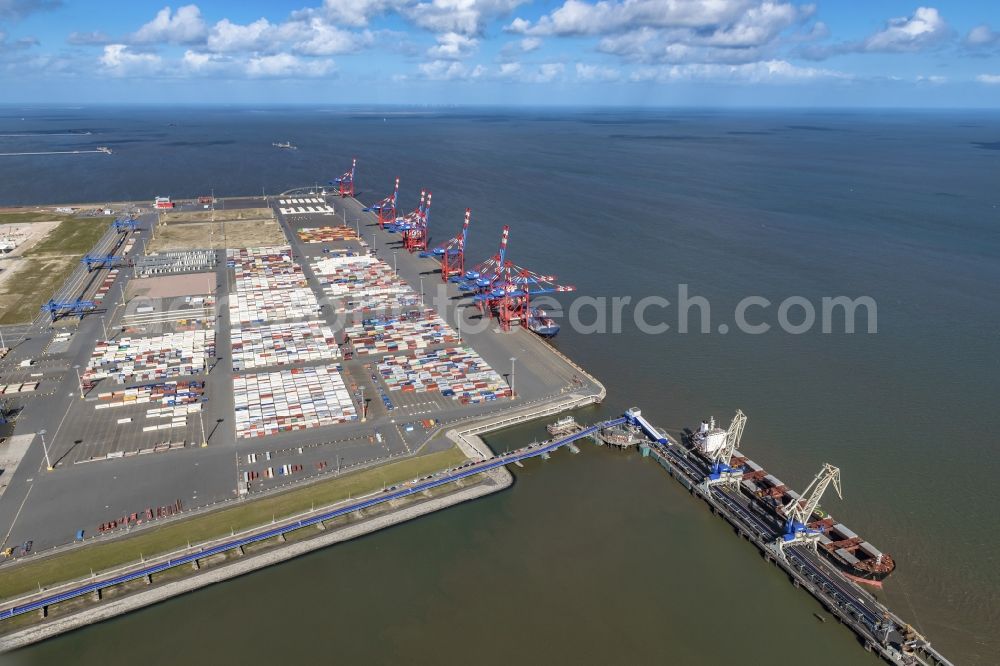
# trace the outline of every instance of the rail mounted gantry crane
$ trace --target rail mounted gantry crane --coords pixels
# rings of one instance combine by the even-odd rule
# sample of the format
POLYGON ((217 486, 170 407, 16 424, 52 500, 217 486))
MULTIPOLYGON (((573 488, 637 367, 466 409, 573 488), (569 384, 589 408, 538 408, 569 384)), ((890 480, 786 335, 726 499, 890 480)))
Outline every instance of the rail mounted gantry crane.
POLYGON ((123 256, 114 254, 100 255, 87 254, 80 261, 86 265, 88 273, 100 269, 109 269, 123 267, 133 265, 133 261, 123 256))
POLYGON ((96 309, 97 305, 93 300, 74 299, 64 301, 50 300, 40 308, 41 310, 48 313, 53 321, 65 316, 70 316, 75 315, 81 317, 96 309))
POLYGON ((115 232, 122 233, 126 233, 137 230, 138 224, 137 220, 130 216, 125 216, 127 217, 118 218, 113 221, 111 225, 115 232))
POLYGON ((462 229, 459 234, 432 249, 421 252, 420 256, 427 258, 436 258, 440 261, 442 281, 448 281, 451 276, 460 276, 465 272, 464 255, 471 215, 471 209, 467 207, 462 229))

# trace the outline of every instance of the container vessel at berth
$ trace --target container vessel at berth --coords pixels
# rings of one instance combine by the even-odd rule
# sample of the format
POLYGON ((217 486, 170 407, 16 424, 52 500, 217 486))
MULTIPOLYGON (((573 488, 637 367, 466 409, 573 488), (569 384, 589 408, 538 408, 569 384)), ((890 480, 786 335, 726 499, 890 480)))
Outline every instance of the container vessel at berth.
MULTIPOLYGON (((881 582, 893 573, 896 565, 891 555, 882 552, 817 506, 806 527, 818 533, 817 550, 824 555, 844 574, 855 581, 881 587, 881 582)), ((800 495, 739 451, 735 451, 729 463, 729 469, 742 471, 742 479, 739 484, 742 493, 755 501, 755 506, 769 513, 777 520, 783 523, 786 519, 785 508, 801 499, 800 495)), ((692 433, 687 442, 691 449, 711 463, 714 459, 709 455, 723 446, 728 432, 716 426, 714 419, 702 422, 697 432, 692 433)))
POLYGON ((542 309, 531 307, 528 314, 528 326, 529 330, 542 337, 549 338, 556 336, 560 330, 560 326, 542 309))

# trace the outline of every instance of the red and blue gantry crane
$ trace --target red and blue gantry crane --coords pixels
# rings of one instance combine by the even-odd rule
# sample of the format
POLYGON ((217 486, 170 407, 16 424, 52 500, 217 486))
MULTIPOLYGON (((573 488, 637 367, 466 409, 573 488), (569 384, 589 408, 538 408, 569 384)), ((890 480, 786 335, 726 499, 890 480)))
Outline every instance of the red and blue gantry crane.
POLYGON ((402 231, 403 243, 403 248, 411 252, 420 251, 426 251, 428 247, 429 235, 429 214, 431 205, 432 193, 428 192, 426 198, 426 202, 419 215, 415 218, 410 226, 402 231))
POLYGON ((490 287, 475 295, 473 300, 481 305, 487 316, 496 316, 502 330, 509 331, 512 326, 521 325, 545 337, 552 337, 558 333, 559 327, 545 312, 531 306, 531 298, 543 295, 576 291, 574 286, 557 284, 555 276, 539 274, 507 261, 495 275, 490 287))
POLYGON ((351 169, 339 177, 329 182, 329 185, 338 185, 338 192, 341 197, 355 196, 355 188, 356 158, 353 158, 351 169))
POLYGON ((462 229, 460 233, 429 251, 423 251, 419 256, 436 258, 440 260, 442 281, 447 281, 453 276, 461 276, 465 272, 464 263, 464 255, 471 215, 471 209, 467 207, 462 229))
POLYGON ((399 215, 390 222, 387 221, 384 227, 385 231, 392 233, 398 232, 402 233, 411 228, 422 217, 424 209, 427 193, 425 189, 421 189, 418 207, 406 215, 399 215))
POLYGON ((377 216, 378 222, 380 229, 385 229, 386 224, 393 224, 397 217, 397 204, 400 178, 396 177, 393 193, 374 205, 364 209, 364 212, 375 212, 377 216))
POLYGON ((490 317, 496 316, 501 328, 508 331, 515 325, 521 325, 545 337, 551 337, 558 333, 560 326, 543 311, 531 306, 531 298, 543 295, 575 291, 573 286, 556 284, 556 276, 540 274, 519 266, 506 258, 506 253, 510 227, 504 226, 498 253, 477 265, 458 279, 452 278, 452 282, 459 282, 459 290, 472 293, 474 302, 490 317))
POLYGON ((500 244, 498 252, 489 258, 477 264, 462 274, 450 277, 450 281, 459 284, 459 291, 478 293, 490 287, 494 276, 506 261, 506 252, 510 228, 505 225, 502 231, 500 244))

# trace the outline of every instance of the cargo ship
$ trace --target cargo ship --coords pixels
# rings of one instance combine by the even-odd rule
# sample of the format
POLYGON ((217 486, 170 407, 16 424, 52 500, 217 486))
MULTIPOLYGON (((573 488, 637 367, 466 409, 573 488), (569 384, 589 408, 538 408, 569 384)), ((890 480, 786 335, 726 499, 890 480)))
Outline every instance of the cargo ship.
POLYGON ((297 146, 294 145, 287 141, 285 142, 273 142, 272 146, 280 149, 293 150, 297 150, 297 146))
POLYGON ((560 326, 542 309, 531 307, 528 314, 528 326, 529 330, 542 337, 547 338, 551 338, 557 335, 560 330, 560 326))
MULTIPOLYGON (((894 572, 896 564, 892 556, 881 551, 818 507, 806 527, 818 533, 817 550, 824 555, 847 577, 857 582, 881 587, 884 580, 894 572)), ((770 515, 780 523, 786 522, 785 507, 801 499, 800 495, 739 451, 735 451, 729 465, 730 469, 743 471, 739 486, 742 493, 754 501, 754 505, 770 515)), ((716 426, 714 419, 702 422, 698 430, 690 435, 687 442, 690 448, 705 461, 712 462, 707 454, 720 448, 728 432, 716 426)))

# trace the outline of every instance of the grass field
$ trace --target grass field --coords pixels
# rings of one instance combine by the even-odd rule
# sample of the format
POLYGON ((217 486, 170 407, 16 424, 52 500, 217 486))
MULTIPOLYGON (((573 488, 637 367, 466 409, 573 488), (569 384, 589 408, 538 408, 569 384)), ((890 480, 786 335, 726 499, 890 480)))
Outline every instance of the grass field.
POLYGON ((0 223, 20 223, 50 221, 59 221, 59 225, 21 257, 6 264, 5 268, 11 272, 0 286, 0 324, 29 323, 38 313, 41 306, 58 290, 73 271, 82 256, 88 252, 107 229, 109 223, 107 218, 71 218, 38 213, 2 213, 0 217, 0 223))
POLYGON ((0 212, 0 224, 23 224, 37 222, 63 221, 71 218, 65 214, 43 211, 29 211, 27 212, 0 212))
POLYGON ((101 572, 186 547, 188 543, 196 544, 260 526, 297 514, 369 492, 455 466, 466 459, 457 446, 446 450, 357 472, 257 500, 248 500, 241 504, 163 526, 143 530, 133 536, 95 544, 60 554, 4 568, 0 577, 0 599, 16 597, 38 589, 88 576, 92 572, 101 572))

